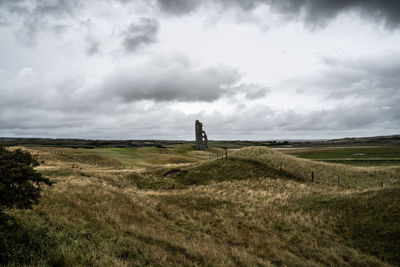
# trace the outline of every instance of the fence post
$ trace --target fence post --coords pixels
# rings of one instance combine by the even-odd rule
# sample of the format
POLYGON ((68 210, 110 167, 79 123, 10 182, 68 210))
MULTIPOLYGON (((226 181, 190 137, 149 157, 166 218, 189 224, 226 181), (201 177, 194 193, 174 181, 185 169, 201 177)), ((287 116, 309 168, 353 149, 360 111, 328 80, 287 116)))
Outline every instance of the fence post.
POLYGON ((337 183, 338 186, 340 186, 340 176, 338 176, 337 183))
POLYGON ((227 147, 223 148, 225 149, 225 158, 228 159, 228 156, 227 147))
POLYGON ((282 160, 280 163, 280 172, 282 172, 282 160))
POLYGON ((314 172, 312 170, 312 175, 311 173, 312 178, 312 182, 314 182, 314 172))

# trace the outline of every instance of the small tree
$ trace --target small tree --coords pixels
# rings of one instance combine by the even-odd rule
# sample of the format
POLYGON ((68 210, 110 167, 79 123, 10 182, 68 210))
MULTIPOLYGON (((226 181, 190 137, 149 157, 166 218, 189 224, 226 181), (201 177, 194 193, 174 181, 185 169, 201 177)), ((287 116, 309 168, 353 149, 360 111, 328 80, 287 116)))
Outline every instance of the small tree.
POLYGON ((34 159, 30 153, 18 149, 14 151, 7 151, 4 147, 0 147, 0 212, 5 208, 11 208, 13 207, 22 209, 29 208, 35 203, 37 203, 41 191, 40 184, 45 184, 51 186, 52 182, 48 179, 44 177, 33 168, 39 165, 36 159, 34 159))

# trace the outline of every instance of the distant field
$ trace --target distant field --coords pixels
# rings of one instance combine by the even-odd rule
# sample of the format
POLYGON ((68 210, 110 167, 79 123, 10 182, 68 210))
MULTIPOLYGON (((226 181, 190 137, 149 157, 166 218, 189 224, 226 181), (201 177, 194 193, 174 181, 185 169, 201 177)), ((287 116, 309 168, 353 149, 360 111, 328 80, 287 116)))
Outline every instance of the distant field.
POLYGON ((280 150, 281 152, 301 158, 324 162, 345 164, 357 166, 400 166, 400 146, 387 146, 365 147, 359 146, 361 147, 311 147, 307 148, 285 149, 280 150))
POLYGON ((158 148, 153 146, 149 147, 105 148, 95 148, 91 149, 79 148, 44 147, 31 148, 35 156, 47 155, 49 154, 56 155, 60 162, 64 162, 79 163, 102 167, 110 167, 120 169, 131 169, 136 170, 141 168, 144 169, 154 168, 162 166, 175 165, 183 165, 217 158, 223 156, 224 150, 216 147, 212 147, 207 150, 194 150, 191 144, 178 145, 158 148))

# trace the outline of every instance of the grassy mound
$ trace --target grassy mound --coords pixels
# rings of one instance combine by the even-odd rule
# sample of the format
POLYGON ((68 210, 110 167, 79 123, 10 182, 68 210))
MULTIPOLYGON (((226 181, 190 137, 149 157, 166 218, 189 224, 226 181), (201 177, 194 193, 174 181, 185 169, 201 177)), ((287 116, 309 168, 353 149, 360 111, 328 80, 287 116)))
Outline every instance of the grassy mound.
POLYGON ((243 159, 217 159, 219 160, 209 161, 205 163, 182 168, 163 168, 145 173, 133 173, 127 176, 128 181, 133 185, 141 189, 161 190, 174 189, 181 189, 193 185, 203 185, 213 181, 218 182, 251 179, 276 178, 290 178, 296 180, 300 180, 300 179, 290 174, 278 171, 261 162, 243 159))
POLYGON ((249 147, 234 152, 230 156, 237 159, 246 159, 260 162, 276 170, 281 170, 286 174, 296 177, 304 182, 311 182, 313 172, 314 176, 314 182, 318 184, 329 185, 338 185, 338 179, 341 186, 355 188, 364 188, 381 186, 383 184, 400 185, 398 178, 400 171, 399 169, 376 169, 360 168, 339 164, 335 164, 313 161, 305 159, 300 159, 293 156, 284 154, 266 147, 249 147))
POLYGON ((190 185, 205 184, 210 181, 214 181, 219 182, 249 179, 272 178, 283 178, 281 177, 290 178, 296 180, 300 180, 299 178, 289 173, 281 172, 275 169, 270 166, 259 161, 236 158, 231 158, 227 159, 221 159, 205 163, 196 167, 181 171, 177 171, 172 174, 177 182, 184 185, 190 185))
POLYGON ((347 188, 359 188, 382 187, 382 184, 387 185, 399 185, 399 181, 397 178, 400 172, 400 169, 379 169, 358 168, 351 166, 311 161, 306 159, 300 159, 293 156, 284 154, 266 147, 249 147, 231 153, 228 159, 219 159, 197 164, 180 167, 166 168, 161 168, 151 171, 145 175, 133 175, 129 176, 129 180, 139 188, 144 189, 178 189, 186 186, 206 184, 212 181, 218 182, 250 179, 277 178, 294 180, 299 182, 308 183, 312 182, 312 173, 314 176, 314 183, 320 185, 337 186, 339 181, 340 187, 347 188))

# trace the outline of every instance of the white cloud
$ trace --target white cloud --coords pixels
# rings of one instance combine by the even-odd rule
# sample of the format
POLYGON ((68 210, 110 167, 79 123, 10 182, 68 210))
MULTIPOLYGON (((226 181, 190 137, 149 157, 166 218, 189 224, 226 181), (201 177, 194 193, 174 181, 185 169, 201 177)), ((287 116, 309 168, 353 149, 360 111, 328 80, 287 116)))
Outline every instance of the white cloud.
POLYGON ((363 7, 360 1, 331 5, 332 9, 311 0, 308 6, 285 0, 289 4, 287 9, 277 6, 275 1, 224 1, 202 2, 178 0, 146 3, 139 1, 38 1, 0 1, 0 79, 0 136, 39 136, 56 137, 193 139, 193 120, 202 119, 210 139, 268 139, 277 138, 336 137, 354 135, 390 134, 400 130, 399 110, 400 34, 393 27, 399 26, 397 12, 390 10, 396 3, 390 0, 385 7, 374 1, 366 1, 363 7), (286 15, 293 15, 294 19, 287 19, 286 15), (382 12, 376 15, 373 8, 382 12), (270 7, 262 3, 273 3, 270 7))

